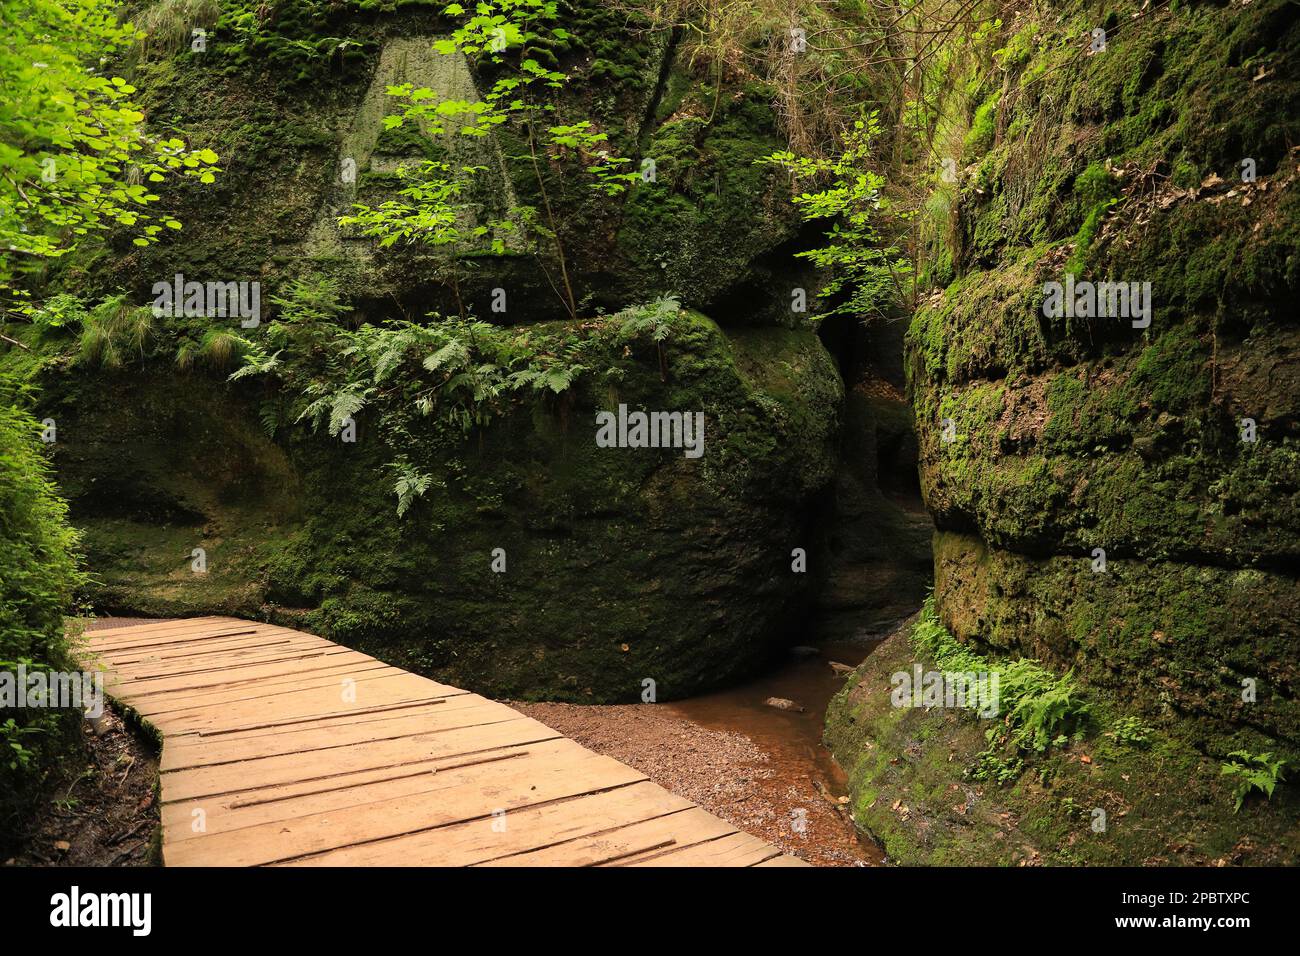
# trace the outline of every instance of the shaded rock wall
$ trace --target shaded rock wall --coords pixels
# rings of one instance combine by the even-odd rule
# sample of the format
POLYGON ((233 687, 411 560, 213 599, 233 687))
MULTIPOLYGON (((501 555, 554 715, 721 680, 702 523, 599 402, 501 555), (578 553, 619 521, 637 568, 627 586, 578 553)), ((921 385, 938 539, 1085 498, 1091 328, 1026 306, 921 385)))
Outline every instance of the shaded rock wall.
POLYGON ((933 569, 931 546, 933 523, 922 503, 917 480, 917 449, 912 411, 904 393, 902 358, 903 323, 860 324, 833 320, 822 326, 821 335, 838 359, 846 383, 837 471, 819 527, 820 549, 825 556, 824 579, 817 593, 820 633, 836 639, 876 636, 918 607, 931 584, 933 569))
POLYGON ((812 332, 777 329, 724 330, 696 314, 666 350, 667 381, 652 354, 631 363, 616 390, 599 383, 582 384, 557 403, 521 403, 459 447, 433 451, 435 484, 402 519, 396 516, 387 451, 362 414, 355 444, 295 430, 270 440, 257 423, 255 393, 196 375, 106 375, 47 387, 48 410, 62 422, 56 460, 97 581, 90 594, 100 609, 158 614, 229 613, 296 623, 460 684, 497 695, 593 701, 639 700, 647 678, 663 700, 746 675, 786 641, 806 605, 812 576, 791 572, 791 549, 807 544, 815 499, 833 475, 840 384, 831 360, 812 332), (697 409, 705 415, 704 456, 688 459, 681 449, 597 448, 594 411, 623 403, 635 409, 697 409), (204 548, 207 571, 194 574, 191 554, 204 548), (504 552, 504 573, 493 570, 496 548, 504 552))
POLYGON ((1300 101, 1300 8, 1290 3, 1138 5, 1021 6, 954 84, 947 131, 935 151, 955 158, 956 182, 938 182, 925 218, 927 277, 936 288, 912 318, 905 357, 919 440, 921 491, 934 520, 934 591, 940 620, 956 638, 994 662, 1027 657, 1076 676, 1092 710, 1087 734, 1033 756, 1001 785, 972 778, 989 723, 952 709, 891 706, 892 674, 934 667, 901 630, 867 660, 828 709, 826 739, 849 774, 856 821, 883 842, 892 859, 910 863, 1293 863, 1296 796, 1286 785, 1237 813, 1220 765, 1235 750, 1300 758, 1300 564, 1300 408, 1296 386, 1300 341, 1294 305, 1300 286, 1300 210, 1295 119, 1300 101), (1082 282, 1151 282, 1150 324, 1123 316, 1059 316, 1044 308, 1048 284, 1069 275, 1082 282), (1124 746, 1120 720, 1149 722, 1149 742, 1124 746), (1108 831, 1091 829, 1094 808, 1110 813, 1108 831), (1088 51, 1096 28, 1107 31, 1105 50, 1088 51))
POLYGON ((1300 744, 1297 676, 1300 521, 1300 396, 1295 387, 1298 334, 1293 304, 1300 285, 1300 196, 1288 122, 1299 97, 1300 17, 1294 4, 1182 4, 1175 10, 1116 12, 1105 52, 1080 54, 1094 9, 1072 4, 1059 22, 1031 14, 1010 24, 1003 81, 989 95, 998 106, 992 139, 967 143, 948 232, 954 279, 915 315, 907 344, 919 435, 923 494, 941 532, 936 541, 936 592, 943 619, 957 636, 1068 666, 1166 719, 1200 718, 1221 750, 1261 732, 1293 752, 1300 744), (1135 328, 1130 318, 1051 318, 1044 316, 1044 284, 1069 272, 1081 280, 1151 282, 1153 307, 1149 328, 1135 328), (1242 702, 1243 680, 1257 682, 1257 703, 1242 702), (1242 419, 1254 420, 1257 441, 1244 441, 1242 419), (1249 157, 1258 177, 1244 183, 1241 163, 1249 157), (1105 550, 1105 571, 1094 570, 1094 549, 1105 550))

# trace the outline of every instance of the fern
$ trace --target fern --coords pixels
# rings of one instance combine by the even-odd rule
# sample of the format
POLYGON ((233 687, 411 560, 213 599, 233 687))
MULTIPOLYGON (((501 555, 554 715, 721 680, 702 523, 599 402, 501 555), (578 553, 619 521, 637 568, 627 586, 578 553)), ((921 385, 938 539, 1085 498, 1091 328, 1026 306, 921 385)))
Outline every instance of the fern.
POLYGON ((680 302, 674 297, 664 297, 653 302, 648 305, 625 310, 618 313, 612 318, 619 323, 618 339, 628 341, 646 337, 656 343, 663 343, 669 338, 673 322, 681 312, 680 302))
POLYGON ((1284 780, 1287 761, 1283 759, 1273 759, 1273 753, 1253 754, 1243 749, 1228 754, 1229 761, 1221 765, 1221 776, 1233 776, 1236 781, 1234 792, 1235 802, 1234 813, 1239 812, 1247 796, 1254 791, 1262 792, 1270 801, 1278 783, 1284 780))
POLYGON ((662 380, 667 381, 667 359, 664 345, 670 337, 674 320, 681 314, 680 302, 674 297, 664 297, 644 306, 622 311, 613 317, 620 324, 616 339, 623 341, 632 341, 647 336, 655 346, 662 380))
POLYGON ((233 339, 243 364, 228 377, 234 381, 262 376, 281 387, 283 399, 268 405, 264 426, 272 435, 283 419, 337 436, 363 409, 379 423, 375 433, 397 454, 394 490, 403 516, 430 485, 427 475, 405 457, 411 447, 457 444, 474 431, 489 425, 522 395, 561 396, 572 391, 594 364, 591 352, 638 338, 654 343, 661 356, 681 313, 677 299, 665 298, 615 317, 564 329, 502 328, 483 321, 431 315, 426 323, 398 320, 348 329, 337 320, 344 311, 334 283, 307 278, 291 284, 283 296, 270 299, 280 311, 257 340, 233 339), (423 418, 420 441, 412 438, 408 425, 423 418))
POLYGON ((279 403, 272 400, 261 402, 258 408, 258 417, 264 431, 269 438, 274 438, 281 421, 281 411, 279 403))
POLYGON ((399 517, 404 516, 416 499, 423 496, 432 483, 432 476, 416 469, 407 460, 402 459, 390 465, 397 473, 397 478, 393 489, 398 499, 396 512, 399 517))
POLYGON ((333 396, 330 407, 329 434, 336 437, 346 425, 349 419, 353 419, 365 406, 373 389, 363 389, 354 385, 346 388, 333 396))
POLYGON ((469 351, 467 345, 459 339, 452 339, 432 354, 424 359, 423 366, 426 370, 433 372, 438 371, 445 367, 460 368, 469 360, 469 351))
POLYGON ((255 375, 266 375, 275 371, 280 363, 281 350, 269 355, 261 348, 245 341, 241 353, 244 361, 243 365, 228 376, 228 381, 235 381, 255 375))
POLYGON ((999 707, 1005 718, 986 732, 987 749, 977 756, 977 763, 970 773, 976 778, 1004 782, 1018 776, 1023 767, 1022 754, 1042 753, 1052 746, 1065 743, 1070 736, 1082 733, 1091 718, 1091 709, 1075 683, 1072 670, 1060 676, 1033 660, 1023 659, 999 665, 976 653, 953 637, 939 620, 932 593, 927 598, 912 633, 912 641, 918 652, 934 661, 935 665, 945 671, 974 672, 997 671, 999 678, 999 707), (1002 756, 1007 747, 1011 755, 1002 756))

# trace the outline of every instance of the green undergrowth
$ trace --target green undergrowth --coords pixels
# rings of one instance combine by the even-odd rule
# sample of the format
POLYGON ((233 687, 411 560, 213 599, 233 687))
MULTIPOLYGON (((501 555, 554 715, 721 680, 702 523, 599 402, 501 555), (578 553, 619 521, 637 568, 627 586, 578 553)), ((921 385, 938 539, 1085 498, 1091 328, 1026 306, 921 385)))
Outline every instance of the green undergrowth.
POLYGON ((1263 768, 1237 754, 1208 755, 1179 734, 1179 725, 1155 727, 1131 713, 1108 690, 1088 686, 1084 694, 1066 678, 1032 659, 1016 662, 1028 679, 1013 678, 1014 667, 953 640, 935 617, 931 601, 922 612, 883 642, 851 676, 828 708, 825 740, 848 776, 852 813, 858 827, 882 844, 892 862, 908 865, 1274 865, 1300 862, 1300 798, 1292 787, 1276 785, 1270 799, 1263 781, 1263 768), (893 706, 890 675, 921 668, 998 670, 1006 684, 995 733, 1010 740, 1018 728, 1042 728, 1053 737, 1042 750, 1001 751, 1020 760, 1003 764, 1001 775, 983 775, 981 758, 989 752, 989 721, 960 708, 893 706), (1247 777, 1254 776, 1261 786, 1247 789, 1238 812, 1233 812, 1247 777), (1060 739, 1066 713, 1076 719, 1076 731, 1060 739), (1223 757, 1244 767, 1242 775, 1221 770, 1223 757))
POLYGON ((1271 800, 1278 784, 1285 779, 1287 760, 1275 759, 1273 753, 1253 754, 1248 751, 1240 750, 1228 754, 1229 759, 1220 767, 1222 775, 1231 776, 1236 782, 1234 812, 1240 812, 1244 802, 1251 793, 1258 792, 1271 800))
MULTIPOLYGON (((45 427, 15 404, 12 381, 0 378, 0 671, 13 682, 4 695, 18 691, 17 672, 20 667, 28 674, 72 671, 76 667, 72 651, 74 636, 65 630, 63 617, 84 577, 79 565, 80 536, 69 524, 67 506, 56 490, 41 438, 45 427)), ((8 705, 0 701, 0 849, 4 846, 16 820, 23 820, 61 766, 75 760, 80 715, 73 709, 8 705)))
POLYGON ((1027 658, 1000 663, 978 654, 952 637, 940 620, 931 594, 927 598, 912 633, 912 641, 918 651, 932 660, 943 672, 988 673, 998 675, 999 712, 1004 717, 986 731, 987 749, 979 754, 970 774, 974 779, 1004 781, 1013 777, 1023 768, 1025 755, 1045 753, 1051 746, 1062 746, 1072 739, 1082 739, 1090 724, 1091 711, 1071 672, 1060 675, 1027 658))

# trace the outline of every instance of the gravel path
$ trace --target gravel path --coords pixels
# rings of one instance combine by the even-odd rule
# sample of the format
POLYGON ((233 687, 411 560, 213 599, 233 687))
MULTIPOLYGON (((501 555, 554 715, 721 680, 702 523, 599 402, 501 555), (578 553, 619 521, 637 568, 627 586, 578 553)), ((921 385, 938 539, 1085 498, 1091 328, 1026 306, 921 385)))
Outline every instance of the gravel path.
POLYGON ((874 848, 859 845, 845 809, 822 793, 808 776, 784 775, 773 758, 745 734, 703 728, 674 711, 671 705, 584 705, 510 702, 511 706, 565 734, 590 749, 627 763, 665 788, 696 803, 735 826, 817 866, 863 866, 880 859, 874 848))

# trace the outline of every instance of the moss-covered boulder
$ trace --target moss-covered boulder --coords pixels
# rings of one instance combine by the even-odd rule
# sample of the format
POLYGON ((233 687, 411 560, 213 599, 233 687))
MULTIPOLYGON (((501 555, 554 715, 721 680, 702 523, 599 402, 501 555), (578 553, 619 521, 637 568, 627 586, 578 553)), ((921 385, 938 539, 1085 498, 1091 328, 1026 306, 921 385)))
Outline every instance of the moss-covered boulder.
POLYGON ((810 547, 809 519, 833 474, 841 384, 830 357, 812 332, 775 328, 722 329, 698 313, 685 313, 661 349, 611 346, 604 358, 619 374, 583 379, 557 400, 520 400, 463 443, 406 448, 427 458, 433 484, 402 518, 396 514, 390 446, 377 419, 358 413, 355 443, 289 427, 268 438, 257 417, 259 390, 162 369, 49 378, 46 409, 61 423, 57 462, 97 580, 92 596, 101 608, 161 614, 232 613, 293 622, 397 662, 489 694, 591 701, 637 700, 652 679, 658 699, 678 697, 750 672, 784 641, 808 604, 810 575, 794 570, 794 549, 810 547), (599 447, 595 412, 619 408, 703 413, 703 454, 689 458, 683 448, 599 447), (203 549, 203 572, 196 572, 194 549, 203 549))

